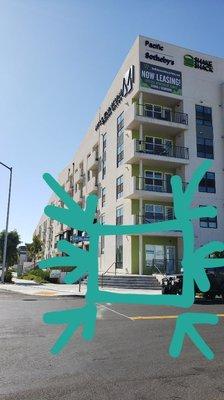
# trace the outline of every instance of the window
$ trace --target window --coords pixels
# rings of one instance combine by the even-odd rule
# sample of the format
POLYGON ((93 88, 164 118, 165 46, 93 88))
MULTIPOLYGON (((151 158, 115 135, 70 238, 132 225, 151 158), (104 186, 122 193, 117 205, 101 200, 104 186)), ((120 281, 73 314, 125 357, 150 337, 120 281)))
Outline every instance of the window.
POLYGON ((116 225, 122 225, 123 223, 123 207, 118 207, 116 210, 116 225))
POLYGON ((196 105, 196 124, 199 125, 212 126, 212 111, 211 107, 207 107, 199 105, 196 105))
POLYGON ((121 235, 117 236, 116 237, 116 268, 123 268, 123 236, 119 236, 121 235))
POLYGON ((157 204, 145 204, 145 208, 144 221, 142 222, 149 223, 157 222, 165 220, 169 220, 173 219, 173 207, 171 206, 165 206, 157 204))
MULTIPOLYGON (((216 216, 212 218, 210 217, 208 217, 200 218, 200 227, 205 228, 210 228, 217 229, 217 216, 216 216)), ((204 206, 199 206, 202 207, 204 206)))
POLYGON ((119 177, 116 180, 116 199, 118 199, 122 197, 123 195, 123 175, 119 177))
POLYGON ((90 172, 88 169, 87 176, 87 181, 90 181, 90 176, 91 178, 90 172))
MULTIPOLYGON (((105 237, 103 234, 100 239, 100 253, 103 254, 104 254, 105 250, 105 237)), ((100 222, 103 226, 105 223, 105 215, 101 215, 100 220, 100 222)))
POLYGON ((104 188, 106 187, 102 188, 102 199, 101 199, 102 201, 101 204, 103 208, 105 206, 106 198, 106 188, 104 188))
POLYGON ((117 119, 117 167, 119 167, 122 163, 124 156, 124 113, 122 113, 117 119))
POLYGON ((215 181, 215 173, 211 172, 206 172, 204 176, 199 184, 199 192, 215 193, 216 192, 215 181))
POLYGON ((213 139, 208 139, 198 136, 197 139, 197 156, 202 158, 213 159, 214 157, 213 143, 213 139))
POLYGON ((104 179, 106 174, 106 155, 107 139, 107 134, 105 133, 102 137, 102 179, 104 179))

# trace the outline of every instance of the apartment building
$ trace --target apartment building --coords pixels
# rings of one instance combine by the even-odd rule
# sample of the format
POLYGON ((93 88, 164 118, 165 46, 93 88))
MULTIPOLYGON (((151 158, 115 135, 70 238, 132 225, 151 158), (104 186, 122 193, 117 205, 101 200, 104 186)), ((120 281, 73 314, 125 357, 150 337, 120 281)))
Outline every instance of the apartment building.
MULTIPOLYGON (((207 171, 201 182, 193 204, 202 206, 210 204, 216 206, 218 211, 217 218, 203 218, 194 222, 195 236, 195 246, 198 247, 212 240, 224 240, 224 132, 223 128, 224 80, 224 60, 219 58, 142 36, 138 36, 116 76, 87 133, 73 159, 59 176, 59 181, 81 207, 85 207, 86 196, 94 192, 99 198, 96 219, 107 224, 137 224, 168 220, 173 218, 173 202, 170 181, 172 175, 177 174, 182 177, 184 186, 189 181, 195 168, 205 159, 213 159, 212 169, 207 171)), ((151 274, 159 271, 170 273, 178 271, 182 254, 182 238, 180 230, 151 234, 102 237, 99 244, 99 272, 111 271, 120 274, 151 274)), ((42 216, 35 232, 39 234, 44 243, 44 256, 50 257, 58 254, 57 241, 64 238, 79 246, 88 249, 89 241, 87 232, 74 231, 66 226, 42 216)), ((49 202, 62 206, 58 199, 53 196, 49 202)))

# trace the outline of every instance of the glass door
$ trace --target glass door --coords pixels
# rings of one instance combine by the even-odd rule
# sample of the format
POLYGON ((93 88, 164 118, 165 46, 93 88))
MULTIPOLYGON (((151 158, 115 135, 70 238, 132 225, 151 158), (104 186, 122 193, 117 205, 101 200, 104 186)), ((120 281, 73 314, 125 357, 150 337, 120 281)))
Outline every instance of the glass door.
POLYGON ((174 274, 175 272, 175 246, 166 246, 166 273, 169 274, 174 274))

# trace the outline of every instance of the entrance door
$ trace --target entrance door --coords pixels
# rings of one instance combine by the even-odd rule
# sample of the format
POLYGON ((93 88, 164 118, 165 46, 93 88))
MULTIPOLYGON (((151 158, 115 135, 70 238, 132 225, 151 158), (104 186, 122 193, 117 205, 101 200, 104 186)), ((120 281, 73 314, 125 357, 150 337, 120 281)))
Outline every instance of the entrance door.
POLYGON ((166 266, 166 273, 169 274, 174 274, 175 272, 175 246, 166 246, 166 261, 167 259, 166 266))

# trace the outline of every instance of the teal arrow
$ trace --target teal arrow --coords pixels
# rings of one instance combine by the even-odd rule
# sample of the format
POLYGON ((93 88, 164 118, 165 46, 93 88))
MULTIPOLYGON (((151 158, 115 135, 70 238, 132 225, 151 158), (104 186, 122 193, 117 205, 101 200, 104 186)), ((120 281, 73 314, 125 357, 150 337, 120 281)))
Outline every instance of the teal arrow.
POLYGON ((216 325, 219 320, 218 316, 214 314, 204 313, 185 313, 180 315, 179 315, 177 320, 175 329, 169 349, 169 353, 172 357, 177 358, 181 353, 184 341, 185 335, 188 335, 191 340, 202 354, 208 359, 211 360, 215 357, 213 352, 195 328, 193 324, 205 324, 216 325))

